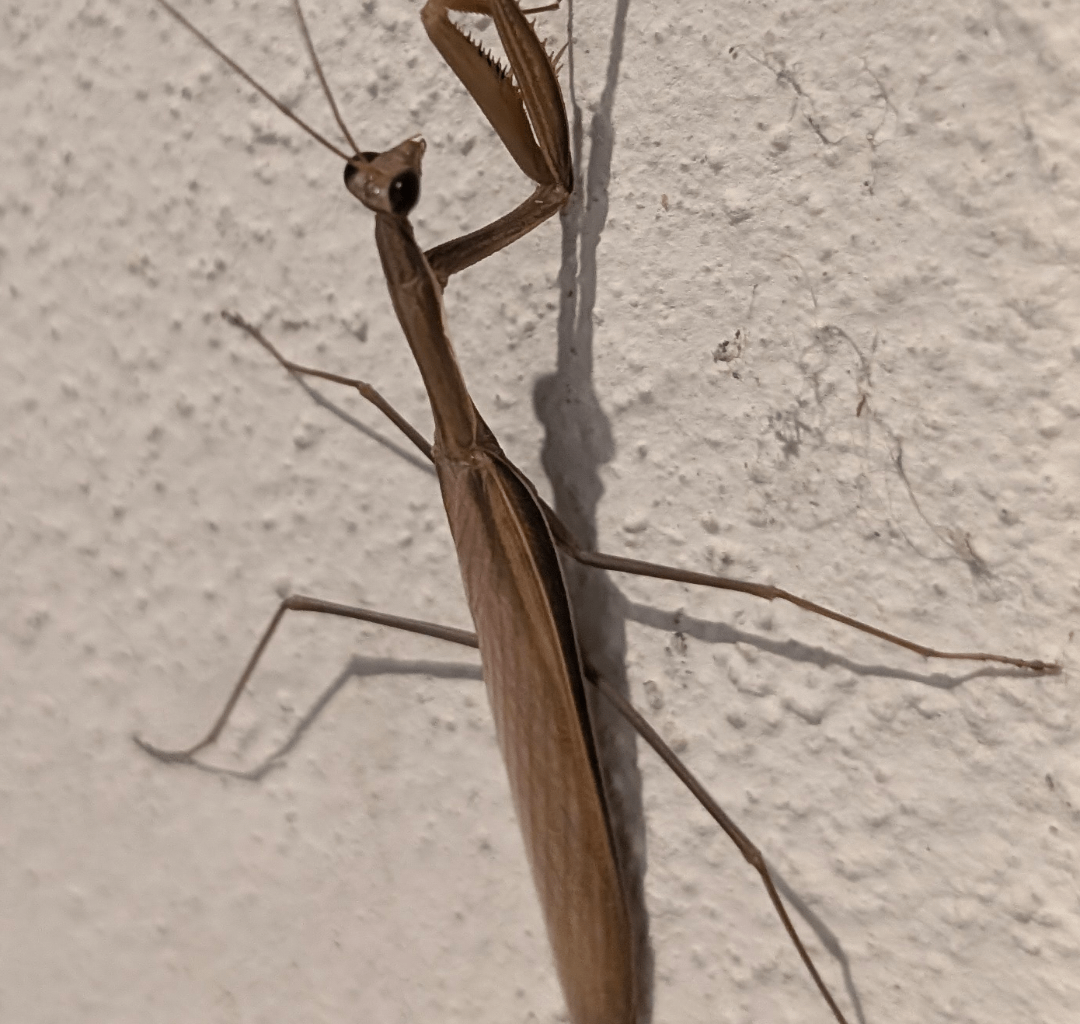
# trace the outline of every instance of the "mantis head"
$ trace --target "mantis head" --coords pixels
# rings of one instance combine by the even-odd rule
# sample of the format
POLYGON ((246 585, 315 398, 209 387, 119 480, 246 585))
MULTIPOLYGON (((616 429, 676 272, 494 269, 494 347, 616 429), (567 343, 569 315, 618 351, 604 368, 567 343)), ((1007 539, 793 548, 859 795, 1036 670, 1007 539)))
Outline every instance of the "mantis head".
POLYGON ((345 187, 368 208, 374 212, 406 217, 413 208, 420 196, 421 164, 426 145, 422 138, 411 138, 402 142, 392 149, 383 153, 363 152, 348 159, 344 172, 345 187))

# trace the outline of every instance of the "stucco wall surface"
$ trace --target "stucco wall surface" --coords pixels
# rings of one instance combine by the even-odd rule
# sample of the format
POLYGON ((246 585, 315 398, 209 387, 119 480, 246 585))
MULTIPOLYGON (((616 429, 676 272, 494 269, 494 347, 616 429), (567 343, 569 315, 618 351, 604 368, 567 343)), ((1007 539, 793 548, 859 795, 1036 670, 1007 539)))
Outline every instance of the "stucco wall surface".
MULTIPOLYGON (((476 402, 511 456, 581 531, 610 552, 778 584, 929 644, 1061 660, 1057 677, 925 660, 788 607, 620 575, 577 598, 588 657, 626 675, 635 701, 761 847, 815 925, 797 917, 851 1018, 873 1024, 1074 1024, 1080 1011, 1080 744, 1075 636, 1080 593, 1080 8, 1071 0, 814 0, 684 3, 567 0, 537 23, 563 58, 581 185, 569 213, 451 283, 446 315, 476 402)), ((431 418, 382 282, 369 214, 341 188, 341 165, 235 79, 149 0, 40 0, 0 10, 0 1020, 20 1023, 559 1022, 561 1006, 473 652, 353 623, 290 619, 212 759, 249 768, 286 742, 324 696, 331 697, 275 769, 257 783, 152 762, 130 736, 181 746, 207 728, 282 594, 293 590, 467 628, 468 615, 434 477, 386 422, 354 395, 319 386, 352 420, 320 406, 218 312, 240 311, 299 361, 368 379, 425 432, 431 418)), ((752 873, 668 771, 639 750, 656 1023, 829 1021, 752 873)), ((418 133, 429 143, 416 234, 434 245, 512 208, 530 188, 423 34, 414 0, 306 4, 319 49, 359 144, 377 151, 418 133)), ((286 4, 192 0, 184 7, 219 44, 328 133, 332 125, 286 4)), ((634 789, 635 760, 612 767, 634 789)))

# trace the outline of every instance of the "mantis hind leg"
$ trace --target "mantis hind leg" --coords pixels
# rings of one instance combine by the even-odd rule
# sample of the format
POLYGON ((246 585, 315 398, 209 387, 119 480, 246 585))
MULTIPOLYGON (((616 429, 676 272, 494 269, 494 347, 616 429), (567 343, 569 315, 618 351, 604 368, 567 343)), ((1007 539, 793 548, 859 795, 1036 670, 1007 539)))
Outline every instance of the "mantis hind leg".
POLYGON ((545 504, 544 512, 556 541, 571 558, 583 565, 630 574, 743 593, 768 601, 781 600, 815 614, 838 622, 891 644, 911 651, 926 658, 990 662, 1047 674, 1060 673, 1060 664, 1036 659, 1023 659, 994 653, 945 651, 921 644, 802 597, 779 587, 682 569, 639 560, 584 550, 575 542, 569 530, 553 510, 545 504))

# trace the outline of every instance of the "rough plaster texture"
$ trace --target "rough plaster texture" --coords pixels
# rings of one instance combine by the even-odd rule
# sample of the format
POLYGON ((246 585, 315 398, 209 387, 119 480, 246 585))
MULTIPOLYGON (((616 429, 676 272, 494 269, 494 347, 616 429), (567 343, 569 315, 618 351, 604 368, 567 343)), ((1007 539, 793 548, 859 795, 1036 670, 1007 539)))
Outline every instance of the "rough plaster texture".
MULTIPOLYGON (((623 578, 587 643, 624 659, 634 697, 753 836, 846 959, 818 954, 855 1020, 877 1023, 1074 1022, 1080 1005, 1080 755, 1075 686, 1080 326, 1080 9, 1065 0, 632 3, 572 2, 572 101, 589 188, 576 212, 582 243, 556 221, 453 283, 447 313, 476 400, 514 459, 580 521, 594 499, 604 549, 778 583, 932 643, 1063 659, 1056 679, 930 664, 804 614, 742 598, 623 578)), ((296 358, 367 378, 426 430, 424 400, 381 282, 369 215, 342 190, 338 164, 251 96, 148 1, 42 0, 0 13, 0 360, 0 603, 0 1020, 8 1022, 557 1022, 562 1012, 472 653, 335 621, 291 621, 222 743, 221 763, 251 765, 272 751, 335 680, 345 682, 278 769, 257 785, 150 762, 128 736, 183 744, 207 726, 282 592, 293 589, 463 626, 468 620, 435 484, 370 408, 335 394, 361 427, 323 411, 217 312, 231 307, 258 321, 296 358)), ((678 785, 641 751, 657 1022, 827 1021, 751 873, 678 785)), ((511 207, 528 188, 425 39, 410 0, 310 5, 316 36, 355 132, 370 149, 422 132, 429 144, 417 234, 433 244, 511 207)), ((323 126, 328 123, 285 4, 189 3, 188 8, 222 44, 323 126)), ((561 46, 567 18, 555 13, 540 25, 561 46)))

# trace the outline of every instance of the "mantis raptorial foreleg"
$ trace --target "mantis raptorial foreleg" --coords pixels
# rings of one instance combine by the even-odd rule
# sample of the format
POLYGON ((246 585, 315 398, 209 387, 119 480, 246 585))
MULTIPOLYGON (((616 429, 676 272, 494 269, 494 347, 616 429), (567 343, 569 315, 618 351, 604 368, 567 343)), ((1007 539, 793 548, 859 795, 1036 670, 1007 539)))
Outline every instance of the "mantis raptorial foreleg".
MULTIPOLYGON (((451 275, 493 254, 534 229, 564 206, 573 188, 573 171, 570 156, 565 108, 551 62, 542 46, 543 62, 537 54, 536 37, 522 10, 514 3, 485 0, 429 0, 420 14, 431 41, 468 90, 522 171, 537 184, 533 193, 513 211, 478 230, 428 250, 424 255, 443 286, 451 275), (490 61, 448 18, 450 10, 491 15, 517 81, 490 74, 490 61)), ((547 11, 558 5, 534 9, 547 11)))

